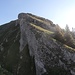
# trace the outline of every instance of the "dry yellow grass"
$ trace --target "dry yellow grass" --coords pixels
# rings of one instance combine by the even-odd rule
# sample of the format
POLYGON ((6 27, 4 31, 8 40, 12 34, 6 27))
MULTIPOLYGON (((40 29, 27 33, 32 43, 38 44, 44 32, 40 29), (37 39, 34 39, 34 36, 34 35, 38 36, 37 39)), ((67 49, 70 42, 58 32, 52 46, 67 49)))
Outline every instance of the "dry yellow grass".
POLYGON ((53 34, 55 32, 52 32, 43 28, 32 23, 29 24, 31 25, 37 29, 44 32, 49 34, 53 34))
POLYGON ((75 51, 75 49, 67 45, 65 45, 63 46, 73 51, 75 51))
POLYGON ((42 23, 47 24, 47 22, 37 18, 30 15, 29 14, 30 17, 42 23))

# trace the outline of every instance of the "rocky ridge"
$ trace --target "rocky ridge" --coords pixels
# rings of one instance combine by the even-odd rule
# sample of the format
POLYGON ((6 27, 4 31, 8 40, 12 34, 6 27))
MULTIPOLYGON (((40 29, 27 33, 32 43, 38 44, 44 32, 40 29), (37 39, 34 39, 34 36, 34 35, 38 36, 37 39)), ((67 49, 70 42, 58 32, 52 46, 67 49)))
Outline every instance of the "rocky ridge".
POLYGON ((0 36, 1 40, 0 45, 0 62, 1 66, 9 71, 14 75, 75 75, 75 49, 67 46, 54 38, 55 34, 54 34, 56 30, 57 26, 51 21, 47 19, 43 18, 27 13, 20 13, 17 20, 12 22, 11 22, 10 26, 9 24, 4 27, 5 25, 4 26, 0 27, 2 30, 0 30, 0 33, 3 32, 2 36, 1 34, 0 36), (6 30, 3 30, 4 28, 6 30), (7 35, 4 34, 6 34, 7 32, 7 35), (1 28, 3 27, 3 29, 1 28))

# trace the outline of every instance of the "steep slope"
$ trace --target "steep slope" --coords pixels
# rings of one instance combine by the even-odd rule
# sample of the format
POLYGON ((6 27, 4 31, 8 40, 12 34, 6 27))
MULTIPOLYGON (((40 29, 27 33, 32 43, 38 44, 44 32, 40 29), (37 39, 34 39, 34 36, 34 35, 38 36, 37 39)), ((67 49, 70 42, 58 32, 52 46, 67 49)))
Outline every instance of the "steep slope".
POLYGON ((13 72, 11 71, 15 68, 13 67, 17 67, 16 66, 18 62, 17 62, 19 57, 18 52, 19 54, 19 45, 20 33, 19 26, 15 26, 16 21, 13 21, 9 23, 4 25, 0 26, 0 39, 1 37, 0 42, 0 60, 1 66, 5 68, 11 72, 13 72))
MULTIPOLYGON (((26 75, 24 74, 29 75, 31 74, 31 69, 30 71, 31 65, 31 61, 30 56, 28 52, 29 51, 28 46, 28 45, 25 46, 23 50, 23 51, 20 52, 20 41, 19 43, 20 39, 20 34, 21 36, 20 32, 20 28, 19 24, 17 25, 16 26, 16 21, 13 21, 4 25, 0 26, 0 63, 1 67, 7 70, 5 73, 5 71, 1 72, 6 75, 6 74, 9 75, 11 73, 13 74, 11 75, 26 75), (20 55, 24 56, 23 57, 23 59, 20 59, 20 55), (7 71, 10 72, 10 73, 7 73, 7 71)), ((33 71, 32 75, 35 73, 33 71)))
POLYGON ((71 47, 70 47, 62 42, 61 41, 61 40, 55 38, 55 33, 57 30, 57 26, 51 21, 47 19, 37 16, 27 13, 21 13, 18 15, 18 19, 14 21, 11 21, 11 22, 4 25, 0 26, 0 65, 1 65, 0 69, 0 73, 3 75, 3 74, 8 75, 75 75, 75 49, 71 47))

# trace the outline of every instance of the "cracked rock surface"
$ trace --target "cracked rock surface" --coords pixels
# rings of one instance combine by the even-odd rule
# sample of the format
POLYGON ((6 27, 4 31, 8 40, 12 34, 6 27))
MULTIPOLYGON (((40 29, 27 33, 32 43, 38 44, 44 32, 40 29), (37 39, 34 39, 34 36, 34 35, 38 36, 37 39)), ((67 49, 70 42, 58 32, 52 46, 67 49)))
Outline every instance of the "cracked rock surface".
POLYGON ((15 21, 13 21, 5 25, 0 27, 1 28, 0 33, 4 32, 2 33, 4 34, 0 35, 1 40, 0 41, 0 63, 1 67, 5 69, 13 75, 75 75, 75 53, 74 49, 70 48, 68 48, 63 44, 54 38, 54 33, 56 30, 56 25, 51 21, 44 18, 39 17, 28 13, 21 13, 18 15, 18 19, 15 21))

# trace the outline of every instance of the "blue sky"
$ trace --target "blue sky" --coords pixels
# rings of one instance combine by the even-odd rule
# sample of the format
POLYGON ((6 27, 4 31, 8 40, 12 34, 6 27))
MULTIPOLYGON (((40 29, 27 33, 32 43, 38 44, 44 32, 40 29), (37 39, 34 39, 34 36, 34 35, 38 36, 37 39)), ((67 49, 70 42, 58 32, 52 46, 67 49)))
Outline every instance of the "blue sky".
POLYGON ((75 17, 75 0, 0 0, 0 25, 11 21, 17 19, 17 15, 22 12, 30 13, 40 16, 47 18, 51 20, 56 24, 58 24, 62 27, 64 28, 67 23, 70 27, 71 29, 71 27, 75 27, 75 21, 74 23, 75 17))

